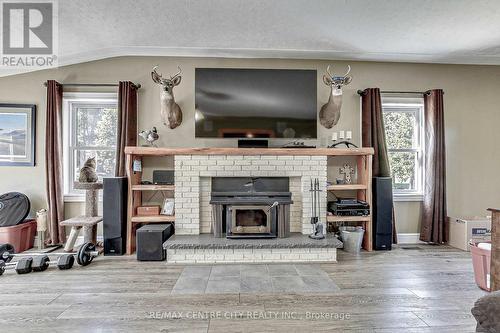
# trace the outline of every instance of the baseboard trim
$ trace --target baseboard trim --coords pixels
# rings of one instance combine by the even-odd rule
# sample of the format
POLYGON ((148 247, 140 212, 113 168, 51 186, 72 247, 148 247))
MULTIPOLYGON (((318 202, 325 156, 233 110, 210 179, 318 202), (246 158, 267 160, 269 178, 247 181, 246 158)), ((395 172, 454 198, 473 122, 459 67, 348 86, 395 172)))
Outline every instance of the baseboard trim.
POLYGON ((414 244, 425 243, 419 240, 420 234, 418 233, 398 233, 397 236, 398 240, 398 244, 414 244))

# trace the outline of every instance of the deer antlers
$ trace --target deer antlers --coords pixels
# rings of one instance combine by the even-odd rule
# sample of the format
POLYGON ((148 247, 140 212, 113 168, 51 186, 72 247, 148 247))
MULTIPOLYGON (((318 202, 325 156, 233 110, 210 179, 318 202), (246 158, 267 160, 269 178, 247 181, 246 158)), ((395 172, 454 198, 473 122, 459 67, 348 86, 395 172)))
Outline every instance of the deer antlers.
POLYGON ((326 70, 326 74, 323 76, 323 80, 325 84, 330 86, 333 85, 337 86, 339 90, 341 86, 349 84, 352 80, 352 78, 349 74, 351 70, 350 64, 349 66, 348 64, 348 68, 345 74, 341 76, 335 76, 330 70, 330 65, 328 65, 326 70))
POLYGON ((178 72, 169 78, 172 80, 174 79, 182 73, 182 71, 180 67, 181 66, 177 66, 178 70, 178 72))
POLYGON ((178 77, 179 77, 182 72, 181 68, 178 66, 177 65, 178 71, 178 72, 172 76, 170 76, 170 79, 164 79, 161 74, 160 74, 156 71, 159 66, 157 64, 155 67, 154 65, 152 72, 151 71, 151 76, 154 82, 160 84, 164 85, 169 82, 167 81, 173 82, 178 77))
MULTIPOLYGON (((335 76, 330 71, 330 65, 328 65, 326 71, 326 72, 330 78, 334 78, 335 76)), ((340 77, 344 77, 345 78, 350 73, 351 69, 350 65, 348 65, 348 69, 346 73, 340 77)))

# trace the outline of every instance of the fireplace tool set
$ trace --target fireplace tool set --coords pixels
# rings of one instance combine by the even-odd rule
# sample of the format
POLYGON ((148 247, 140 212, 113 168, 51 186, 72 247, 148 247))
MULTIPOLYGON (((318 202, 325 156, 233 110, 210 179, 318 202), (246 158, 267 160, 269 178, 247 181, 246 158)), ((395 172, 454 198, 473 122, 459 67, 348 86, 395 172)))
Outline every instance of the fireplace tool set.
POLYGON ((321 210, 320 203, 320 194, 321 190, 319 188, 319 182, 318 178, 314 178, 314 183, 312 179, 310 181, 311 205, 311 219, 310 221, 313 226, 313 232, 308 236, 313 239, 325 239, 324 229, 323 231, 323 225, 320 220, 320 214, 321 210))

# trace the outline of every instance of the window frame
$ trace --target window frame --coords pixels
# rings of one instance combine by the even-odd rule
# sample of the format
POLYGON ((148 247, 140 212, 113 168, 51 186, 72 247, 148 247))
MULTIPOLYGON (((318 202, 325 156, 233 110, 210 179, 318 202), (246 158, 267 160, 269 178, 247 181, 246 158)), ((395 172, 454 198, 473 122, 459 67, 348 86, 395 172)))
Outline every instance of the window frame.
MULTIPOLYGON (((393 195, 394 201, 423 201, 424 191, 425 167, 425 163, 424 159, 425 155, 424 124, 424 102, 422 96, 400 96, 382 95, 382 113, 391 112, 407 112, 416 113, 418 125, 416 127, 416 134, 418 137, 415 148, 393 148, 387 147, 388 153, 395 152, 408 152, 415 153, 417 157, 416 170, 415 190, 411 190, 395 189, 393 186, 393 195)), ((384 124, 384 131, 385 129, 385 122, 384 124)))
MULTIPOLYGON (((105 146, 101 147, 87 146, 78 146, 77 141, 77 134, 75 130, 77 120, 75 115, 76 109, 72 107, 75 105, 86 105, 90 106, 101 105, 112 105, 118 107, 118 93, 77 92, 63 92, 63 162, 64 184, 64 202, 85 202, 85 192, 73 189, 73 181, 75 178, 74 155, 77 150, 116 150, 116 147, 111 147, 105 146)), ((99 200, 102 200, 102 190, 99 195, 99 200)))

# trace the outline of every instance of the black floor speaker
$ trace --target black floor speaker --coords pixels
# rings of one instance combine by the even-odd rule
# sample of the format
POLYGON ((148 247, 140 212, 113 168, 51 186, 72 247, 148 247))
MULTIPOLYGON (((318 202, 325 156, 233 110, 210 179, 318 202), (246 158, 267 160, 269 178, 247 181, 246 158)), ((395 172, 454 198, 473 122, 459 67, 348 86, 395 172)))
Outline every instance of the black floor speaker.
POLYGON ((373 224, 373 246, 375 250, 392 250, 392 231, 393 206, 392 183, 392 177, 373 177, 373 193, 372 191, 373 198, 372 210, 373 224))
POLYGON ((137 260, 144 261, 158 261, 165 260, 165 251, 163 248, 163 243, 173 234, 173 227, 169 224, 151 224, 149 225, 145 225, 138 229, 136 233, 136 244, 137 260))
POLYGON ((104 249, 104 255, 123 255, 125 251, 127 215, 127 196, 128 190, 126 177, 112 177, 103 179, 103 227, 104 249))

